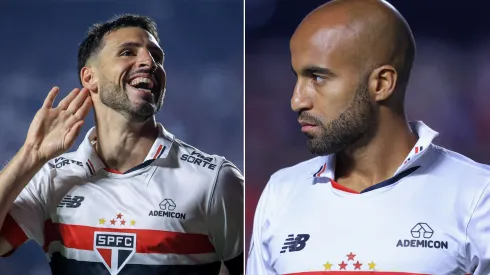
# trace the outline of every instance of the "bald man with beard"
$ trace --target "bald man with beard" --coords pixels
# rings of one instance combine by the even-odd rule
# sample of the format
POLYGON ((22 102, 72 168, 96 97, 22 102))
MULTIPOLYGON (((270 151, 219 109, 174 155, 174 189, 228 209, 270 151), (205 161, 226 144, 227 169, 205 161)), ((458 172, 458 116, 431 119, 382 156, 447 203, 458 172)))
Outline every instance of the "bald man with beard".
POLYGON ((292 110, 297 112, 301 130, 306 135, 308 150, 317 157, 279 171, 272 175, 261 197, 255 213, 252 241, 247 263, 247 274, 319 274, 324 271, 367 271, 385 274, 490 274, 490 167, 475 162, 461 155, 431 143, 438 134, 420 121, 408 122, 405 114, 404 99, 415 54, 415 42, 410 28, 400 13, 387 2, 376 0, 338 0, 322 5, 307 16, 296 30, 290 42, 292 68, 297 78, 291 101, 292 110))

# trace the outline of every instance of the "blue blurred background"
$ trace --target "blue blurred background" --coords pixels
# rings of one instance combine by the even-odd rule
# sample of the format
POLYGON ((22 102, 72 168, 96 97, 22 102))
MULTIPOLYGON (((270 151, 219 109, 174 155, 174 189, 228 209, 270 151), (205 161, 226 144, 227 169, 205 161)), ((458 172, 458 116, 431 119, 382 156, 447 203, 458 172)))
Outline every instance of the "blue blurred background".
MULTIPOLYGON (((417 56, 407 94, 407 112, 410 120, 421 120, 440 133, 435 142, 480 162, 490 163, 490 22, 488 1, 472 0, 461 1, 451 0, 387 0, 402 13, 412 28, 417 44, 417 56)), ((296 27, 309 12, 327 1, 313 0, 304 1, 292 0, 246 0, 246 31, 245 106, 246 121, 246 243, 248 247, 256 203, 271 174, 280 169, 313 157, 306 150, 306 139, 300 131, 296 114, 290 110, 290 101, 295 83, 290 67, 289 40, 296 27)))
MULTIPOLYGON (((156 119, 180 139, 206 152, 222 155, 232 161, 243 171, 243 2, 239 0, 160 0, 130 1, 90 0, 44 1, 23 0, 0 3, 0 31, 2 35, 0 75, 0 126, 0 163, 5 164, 22 145, 30 123, 35 113, 40 107, 46 95, 53 85, 61 87, 61 94, 65 95, 74 88, 79 86, 77 68, 77 48, 91 24, 109 19, 118 14, 133 13, 152 17, 157 23, 162 46, 166 54, 165 65, 168 80, 167 95, 163 108, 156 119)), ((51 274, 41 249, 35 243, 31 242, 23 246, 12 257, 0 259, 0 274, 51 274)), ((93 126, 93 117, 91 113, 74 148, 78 146, 86 131, 93 126)))

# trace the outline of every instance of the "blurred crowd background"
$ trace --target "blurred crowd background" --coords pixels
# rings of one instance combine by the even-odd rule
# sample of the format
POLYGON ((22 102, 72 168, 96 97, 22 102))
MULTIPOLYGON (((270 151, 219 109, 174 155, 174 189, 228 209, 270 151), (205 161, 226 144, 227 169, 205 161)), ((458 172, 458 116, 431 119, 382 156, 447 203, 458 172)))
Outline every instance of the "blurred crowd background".
MULTIPOLYGON (((407 94, 407 110, 410 120, 422 120, 441 135, 434 142, 481 162, 490 163, 490 32, 489 2, 476 0, 459 1, 453 0, 387 0, 402 13, 412 28, 417 44, 417 56, 407 94)), ((246 125, 246 243, 248 248, 255 208, 260 195, 271 174, 282 168, 290 166, 312 157, 306 149, 306 139, 300 131, 296 114, 290 110, 290 100, 295 83, 295 79, 290 70, 289 40, 296 27, 309 12, 327 1, 321 0, 246 0, 246 61, 245 76, 246 91, 245 107, 246 125)))
MULTIPOLYGON (((19 1, 1 1, 0 6, 0 31, 2 35, 0 77, 0 126, 0 163, 5 164, 22 145, 30 123, 35 113, 40 107, 46 95, 54 84, 62 88, 57 100, 79 85, 77 68, 77 48, 91 24, 109 19, 116 15, 127 13, 134 13, 151 17, 157 22, 162 46, 166 54, 164 66, 167 72, 167 95, 163 108, 156 118, 178 138, 205 152, 223 155, 243 170, 243 2, 239 0, 147 0, 143 1, 79 0, 60 1, 48 0, 23 0, 19 1)), ((44 275, 50 272, 41 248, 31 241, 23 246, 11 257, 0 259, 0 274, 44 275)), ((93 117, 91 113, 73 150, 78 146, 86 131, 93 126, 93 117)))

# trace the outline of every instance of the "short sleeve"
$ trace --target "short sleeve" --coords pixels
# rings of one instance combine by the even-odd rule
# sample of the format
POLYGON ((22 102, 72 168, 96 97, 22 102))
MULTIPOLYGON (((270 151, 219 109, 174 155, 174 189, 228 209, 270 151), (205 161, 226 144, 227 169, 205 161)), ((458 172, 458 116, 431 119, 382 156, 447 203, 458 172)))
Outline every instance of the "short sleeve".
POLYGON ((18 247, 28 240, 33 238, 41 247, 44 243, 44 222, 46 218, 47 201, 50 177, 50 170, 49 166, 44 166, 30 181, 21 192, 15 200, 3 224, 1 231, 2 236, 10 243, 14 249, 18 247))
POLYGON ((213 190, 210 199, 208 209, 208 217, 211 241, 218 255, 225 264, 231 274, 243 274, 243 245, 244 195, 244 178, 236 167, 230 161, 224 161, 219 170, 213 190))
POLYGON ((488 185, 479 198, 475 209, 468 224, 467 231, 466 253, 469 264, 468 268, 466 272, 476 275, 485 275, 490 274, 490 188, 488 185))
POLYGON ((266 210, 270 203, 270 195, 271 191, 270 182, 269 182, 262 193, 256 208, 253 225, 253 229, 250 247, 248 255, 246 270, 246 275, 259 275, 276 274, 269 265, 270 256, 267 251, 267 244, 263 242, 262 237, 263 231, 268 228, 267 217, 267 212, 266 210))

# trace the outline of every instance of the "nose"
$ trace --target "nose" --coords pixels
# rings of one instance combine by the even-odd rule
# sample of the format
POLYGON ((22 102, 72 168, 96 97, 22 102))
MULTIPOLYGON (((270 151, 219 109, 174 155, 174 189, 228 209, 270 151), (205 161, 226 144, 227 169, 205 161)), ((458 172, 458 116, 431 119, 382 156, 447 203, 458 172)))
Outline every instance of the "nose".
POLYGON ((150 67, 154 72, 157 68, 156 63, 150 51, 143 49, 139 55, 138 66, 140 68, 150 67))
POLYGON ((306 86, 301 79, 298 79, 295 86, 291 100, 291 108, 294 112, 298 112, 302 110, 308 110, 312 109, 312 101, 308 93, 306 86))

